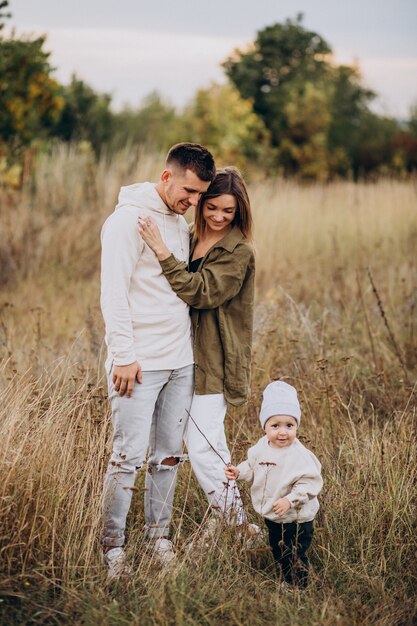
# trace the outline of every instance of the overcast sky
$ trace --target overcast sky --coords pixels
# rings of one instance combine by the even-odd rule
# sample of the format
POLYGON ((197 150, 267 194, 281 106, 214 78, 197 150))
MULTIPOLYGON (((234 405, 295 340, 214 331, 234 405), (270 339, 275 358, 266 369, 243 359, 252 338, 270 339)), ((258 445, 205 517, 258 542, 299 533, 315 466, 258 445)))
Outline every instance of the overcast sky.
POLYGON ((15 27, 18 33, 47 33, 47 49, 51 51, 51 62, 56 68, 56 78, 66 84, 74 72, 97 90, 112 93, 115 106, 119 107, 125 103, 135 106, 154 88, 178 107, 191 99, 197 88, 208 86, 212 80, 225 81, 220 64, 236 47, 244 47, 254 40, 259 29, 303 12, 305 27, 317 31, 332 46, 337 61, 345 63, 357 62, 361 68, 365 85, 377 91, 380 96, 376 104, 378 110, 400 117, 407 117, 410 105, 417 102, 417 0, 286 0, 154 0, 9 0, 13 17, 8 23, 15 27))

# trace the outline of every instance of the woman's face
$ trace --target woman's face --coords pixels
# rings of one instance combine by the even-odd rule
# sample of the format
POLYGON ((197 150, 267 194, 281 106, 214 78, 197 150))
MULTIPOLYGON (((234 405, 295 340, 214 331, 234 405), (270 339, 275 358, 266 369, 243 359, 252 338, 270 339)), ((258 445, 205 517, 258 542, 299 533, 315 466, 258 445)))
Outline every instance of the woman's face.
POLYGON ((220 232, 226 229, 230 229, 231 225, 236 213, 237 207, 237 202, 235 196, 228 194, 223 194, 217 197, 207 199, 203 205, 203 219, 205 223, 207 231, 220 232))

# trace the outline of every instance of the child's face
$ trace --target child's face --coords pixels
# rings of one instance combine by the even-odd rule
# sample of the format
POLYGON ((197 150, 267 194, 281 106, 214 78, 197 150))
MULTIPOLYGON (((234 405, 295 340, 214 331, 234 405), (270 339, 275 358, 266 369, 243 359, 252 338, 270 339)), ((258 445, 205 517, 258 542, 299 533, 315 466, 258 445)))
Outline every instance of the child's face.
POLYGON ((265 430, 269 443, 273 447, 282 448, 291 445, 295 440, 297 432, 297 422, 293 416, 283 416, 279 415, 270 417, 265 424, 265 430))

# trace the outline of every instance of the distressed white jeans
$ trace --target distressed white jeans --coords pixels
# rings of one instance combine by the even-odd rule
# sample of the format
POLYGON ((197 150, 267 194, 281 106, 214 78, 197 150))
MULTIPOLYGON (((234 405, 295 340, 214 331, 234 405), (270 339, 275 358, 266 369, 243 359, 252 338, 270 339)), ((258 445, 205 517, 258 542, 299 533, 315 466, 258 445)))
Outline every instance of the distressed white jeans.
POLYGON ((245 513, 243 508, 239 491, 234 481, 227 481, 224 471, 225 463, 230 462, 230 454, 225 435, 224 424, 227 408, 227 404, 223 394, 196 395, 194 393, 190 411, 192 418, 188 422, 185 438, 189 457, 193 470, 200 485, 206 494, 209 503, 213 511, 230 523, 240 524, 246 521, 245 513))
POLYGON ((113 449, 104 482, 103 505, 103 546, 123 546, 125 539, 126 519, 130 508, 132 493, 137 472, 145 464, 147 451, 149 446, 148 468, 145 487, 145 528, 147 536, 153 538, 168 536, 178 467, 179 462, 183 459, 182 444, 194 387, 194 365, 174 370, 144 371, 142 384, 135 383, 131 397, 119 396, 114 387, 110 374, 108 381, 113 423, 113 449), (163 462, 168 460, 175 461, 175 466, 163 462))

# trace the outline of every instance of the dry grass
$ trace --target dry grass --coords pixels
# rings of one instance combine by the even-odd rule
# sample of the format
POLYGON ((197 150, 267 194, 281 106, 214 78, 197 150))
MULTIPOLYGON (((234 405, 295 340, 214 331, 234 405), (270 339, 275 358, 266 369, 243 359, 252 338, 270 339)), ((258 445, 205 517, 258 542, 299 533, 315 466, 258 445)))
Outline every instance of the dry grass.
POLYGON ((147 552, 142 533, 142 476, 129 519, 129 556, 136 568, 130 586, 107 590, 99 557, 100 496, 102 480, 109 449, 108 409, 102 371, 102 324, 98 306, 99 229, 104 218, 113 208, 119 185, 156 176, 158 159, 130 154, 96 165, 88 153, 67 152, 58 147, 52 157, 42 162, 31 186, 20 193, 2 195, 0 255, 3 286, 0 299, 1 400, 0 445, 0 618, 3 624, 116 624, 167 625, 236 624, 411 625, 417 616, 415 601, 416 513, 416 281, 415 241, 417 236, 416 187, 410 182, 381 181, 373 185, 342 183, 304 188, 283 180, 250 187, 256 220, 258 298, 252 398, 247 408, 229 413, 228 432, 236 462, 260 435, 257 416, 262 388, 270 379, 281 375, 298 387, 303 405, 302 438, 323 461, 325 483, 312 554, 315 575, 306 594, 282 597, 276 589, 268 550, 247 551, 230 531, 222 529, 211 550, 189 556, 185 546, 206 516, 205 502, 187 465, 180 469, 173 528, 180 559, 171 574, 158 570, 147 552))

